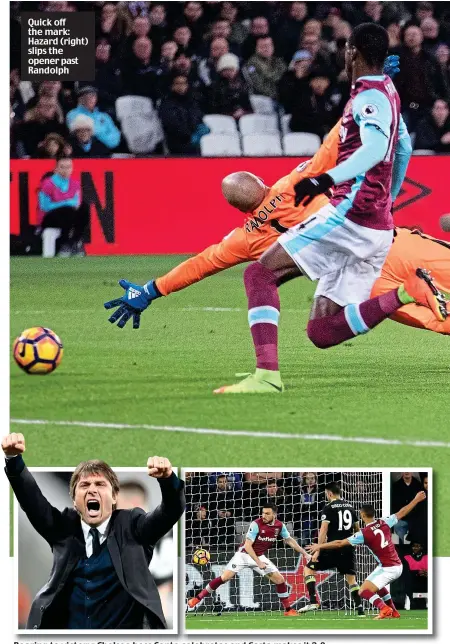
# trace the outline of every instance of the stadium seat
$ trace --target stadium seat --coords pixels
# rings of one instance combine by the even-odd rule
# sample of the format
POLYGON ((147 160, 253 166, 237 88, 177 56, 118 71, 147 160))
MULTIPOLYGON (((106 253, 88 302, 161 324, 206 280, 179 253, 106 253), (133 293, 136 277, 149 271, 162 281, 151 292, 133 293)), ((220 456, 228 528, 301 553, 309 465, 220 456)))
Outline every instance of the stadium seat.
POLYGON ((292 116, 291 114, 286 114, 281 117, 281 130, 283 135, 290 133, 290 123, 292 116))
POLYGON ((235 119, 231 116, 224 115, 218 114, 212 114, 204 116, 203 121, 208 127, 212 134, 228 134, 237 135, 238 133, 237 127, 235 119))
POLYGON ((284 154, 288 156, 311 156, 315 154, 321 145, 321 141, 319 136, 311 133, 288 133, 283 136, 283 144, 284 154))
POLYGON ((201 137, 200 142, 201 156, 241 156, 242 154, 239 138, 237 135, 227 134, 208 134, 201 137))
POLYGON ((278 133, 278 120, 277 115, 248 114, 243 116, 239 120, 239 128, 242 135, 267 134, 273 134, 278 133))
POLYGON ((243 136, 242 142, 244 156, 282 156, 282 149, 279 134, 251 134, 243 136))
POLYGON ((137 114, 126 116, 122 122, 122 131, 127 143, 130 152, 134 154, 144 154, 151 153, 159 143, 163 140, 164 136, 162 126, 155 111, 152 115, 137 114))
POLYGON ((55 256, 56 246, 56 240, 60 237, 61 233, 61 228, 45 228, 42 232, 42 258, 51 258, 55 256))
POLYGON ((255 95, 250 95, 250 102, 253 110, 255 114, 269 115, 276 113, 274 101, 270 98, 266 96, 253 94, 255 95))
POLYGON ((138 96, 126 95, 128 96, 122 96, 117 99, 115 105, 116 115, 117 119, 121 122, 128 117, 137 115, 144 116, 148 116, 153 115, 154 109, 152 100, 149 98, 138 96))

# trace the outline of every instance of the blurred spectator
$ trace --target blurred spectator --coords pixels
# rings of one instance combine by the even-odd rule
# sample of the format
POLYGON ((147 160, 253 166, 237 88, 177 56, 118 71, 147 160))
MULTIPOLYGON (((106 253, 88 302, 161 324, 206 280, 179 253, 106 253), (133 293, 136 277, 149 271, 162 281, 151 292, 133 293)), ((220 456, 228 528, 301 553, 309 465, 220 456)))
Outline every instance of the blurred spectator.
POLYGON ((192 35, 189 27, 185 26, 178 26, 173 33, 173 39, 176 43, 178 47, 178 51, 184 53, 190 57, 194 55, 195 51, 192 42, 192 35))
POLYGON ((208 549, 211 547, 211 536, 212 532, 217 532, 209 518, 207 510, 205 506, 201 505, 194 510, 192 522, 192 526, 187 538, 187 547, 191 546, 194 549, 201 547, 208 549))
POLYGON ((125 6, 124 8, 120 3, 107 2, 102 5, 100 17, 96 27, 96 36, 105 38, 110 44, 114 54, 117 52, 124 39, 131 31, 131 18, 125 6))
POLYGON ((300 502, 298 502, 298 491, 294 489, 293 518, 295 533, 301 535, 301 544, 307 544, 313 541, 319 525, 318 519, 319 509, 319 492, 317 482, 317 474, 313 472, 307 472, 302 475, 299 483, 300 487, 300 502))
POLYGON ((274 45, 271 37, 267 36, 258 39, 256 45, 256 51, 254 55, 249 58, 244 68, 249 84, 252 93, 266 96, 273 99, 277 99, 277 85, 287 68, 282 58, 274 56, 274 45))
POLYGON ((35 158, 38 156, 39 144, 43 142, 46 136, 53 133, 60 134, 64 139, 67 135, 67 129, 58 116, 58 104, 56 98, 43 95, 39 99, 35 107, 26 112, 24 122, 17 127, 17 139, 20 143, 22 150, 21 156, 26 155, 35 158))
POLYGON ((423 49, 430 54, 435 55, 437 48, 439 44, 439 24, 437 20, 433 17, 429 17, 422 20, 420 26, 423 36, 423 49))
MULTIPOLYGON (((128 58, 133 55, 133 43, 139 38, 150 38, 149 34, 151 27, 150 17, 146 15, 138 15, 133 19, 131 27, 131 33, 126 37, 121 45, 120 52, 120 58, 123 60, 128 58)), ((153 42, 152 44, 152 53, 153 51, 153 42)))
POLYGON ((72 149, 61 135, 55 133, 51 133, 46 136, 44 140, 38 144, 37 158, 55 159, 63 155, 71 156, 72 149))
POLYGON ((427 109, 431 107, 436 99, 445 97, 445 86, 441 71, 437 62, 423 48, 423 35, 421 29, 413 23, 404 27, 403 38, 403 45, 400 51, 400 71, 395 78, 395 83, 402 102, 402 112, 409 130, 414 132, 418 121, 426 115, 427 109))
POLYGON ((93 86, 84 86, 79 89, 77 93, 78 99, 78 104, 76 108, 72 110, 67 114, 66 121, 69 129, 73 120, 80 114, 86 115, 92 118, 94 122, 94 134, 98 140, 111 150, 117 147, 120 142, 120 131, 108 114, 101 112, 97 106, 97 98, 98 100, 97 88, 93 86))
POLYGON ((115 103, 117 99, 122 93, 122 79, 120 67, 116 61, 111 58, 111 47, 106 39, 102 39, 96 43, 96 57, 95 61, 96 79, 98 94, 98 103, 99 109, 113 116, 115 109, 115 103))
POLYGON ((294 132, 308 132, 317 134, 322 137, 334 124, 338 117, 336 108, 331 99, 330 79, 327 70, 319 67, 311 69, 311 54, 305 50, 296 52, 292 63, 293 69, 285 74, 279 85, 279 98, 287 113, 292 114, 290 129, 294 132))
POLYGON ((20 90, 20 77, 18 69, 12 69, 10 72, 10 101, 11 109, 14 114, 14 120, 20 120, 24 117, 26 109, 25 103, 22 94, 20 90))
POLYGON ((240 494, 229 490, 227 478, 225 474, 217 476, 215 486, 210 489, 208 496, 208 514, 214 525, 214 530, 213 537, 218 538, 218 547, 225 547, 234 544, 235 538, 235 520, 236 516, 240 516, 242 512, 242 504, 240 494))
POLYGON ((40 98, 44 96, 56 99, 57 103, 56 115, 60 123, 64 123, 64 111, 60 103, 60 98, 62 86, 61 81, 55 80, 46 80, 41 82, 38 87, 37 92, 26 104, 27 111, 24 118, 28 119, 27 115, 28 111, 32 114, 31 110, 36 106, 40 98))
POLYGON ((161 53, 158 67, 162 74, 166 74, 170 72, 173 66, 174 62, 178 49, 177 44, 172 40, 168 40, 162 45, 161 49, 161 53))
POLYGON ((133 53, 130 60, 126 65, 122 71, 123 76, 124 92, 127 95, 143 96, 156 101, 160 96, 161 89, 158 69, 152 65, 151 61, 152 51, 152 44, 149 38, 144 36, 136 39, 133 43, 132 48, 133 53))
MULTIPOLYGON (((403 472, 401 478, 392 485, 391 492, 391 511, 394 513, 411 502, 417 493, 422 490, 422 484, 415 478, 411 472, 403 472)), ((400 540, 403 541, 417 515, 415 508, 406 518, 399 521, 394 527, 394 532, 398 535, 400 540)))
POLYGON ((368 1, 364 2, 364 9, 363 22, 369 22, 380 23, 381 18, 383 10, 383 3, 373 0, 368 1))
MULTIPOLYGON (((265 488, 260 488, 259 493, 253 500, 253 512, 254 516, 259 516, 261 509, 266 503, 277 505, 277 518, 284 522, 286 519, 286 508, 284 494, 284 487, 280 486, 275 478, 271 478, 267 480, 265 488)), ((284 481, 282 478, 280 482, 284 481)))
POLYGON ((231 53, 223 55, 218 61, 216 68, 220 78, 213 82, 210 88, 207 108, 209 113, 230 115, 237 119, 247 113, 252 112, 249 96, 248 86, 242 77, 239 72, 239 58, 235 55, 231 53))
POLYGON ((117 501, 116 509, 126 509, 141 508, 148 512, 148 493, 145 487, 137 480, 130 480, 121 483, 117 501))
POLYGON ((450 112, 448 102, 439 98, 434 104, 433 107, 428 115, 418 123, 416 131, 416 137, 414 145, 415 149, 427 149, 432 150, 437 153, 450 153, 450 112))
POLYGON ((436 59, 439 65, 441 72, 443 76, 446 89, 446 93, 450 98, 450 48, 446 43, 441 43, 438 47, 436 51, 436 59))
POLYGON ((421 543, 411 543, 411 554, 406 555, 404 558, 406 564, 403 575, 405 583, 405 591, 410 600, 410 610, 425 608, 426 602, 422 599, 415 599, 412 594, 419 593, 428 593, 428 558, 421 543))
POLYGON ((94 120, 89 116, 82 114, 78 114, 71 122, 69 128, 71 135, 69 142, 72 147, 72 158, 107 158, 110 154, 110 150, 100 141, 94 135, 94 120))
POLYGON ((161 54, 163 45, 168 39, 168 26, 165 6, 160 3, 151 4, 149 15, 148 13, 151 25, 151 38, 154 50, 158 55, 161 54))
POLYGON ((415 14, 416 19, 419 23, 426 18, 433 17, 434 11, 432 2, 417 2, 415 6, 416 7, 415 14))
POLYGON ((229 22, 230 28, 230 33, 229 40, 230 42, 239 46, 243 43, 249 32, 242 22, 238 21, 239 9, 239 2, 221 2, 220 18, 229 22))
MULTIPOLYGON (((312 65, 323 68, 328 68, 332 72, 331 56, 324 46, 319 34, 312 31, 308 33, 304 31, 300 41, 300 49, 308 51, 312 57, 312 65)), ((315 20, 313 24, 315 24, 315 20)))
POLYGON ((198 71, 199 76, 205 86, 209 87, 213 81, 217 79, 217 71, 216 69, 219 58, 229 52, 229 43, 224 37, 216 37, 210 42, 209 58, 204 58, 199 62, 198 71))
POLYGON ((197 50, 201 45, 203 36, 205 29, 205 23, 203 19, 203 2, 186 2, 184 6, 183 13, 186 25, 189 27, 192 35, 192 45, 197 50))
POLYGON ((89 207, 81 199, 81 186, 79 181, 72 178, 73 164, 71 159, 63 157, 57 161, 54 172, 42 181, 38 193, 38 227, 42 229, 49 228, 61 228, 60 245, 59 257, 68 257, 73 254, 84 255, 82 237, 89 220, 89 207))
POLYGON ((401 26, 398 21, 394 21, 386 26, 389 39, 389 53, 396 53, 400 48, 402 43, 401 38, 401 26))
POLYGON ((277 52, 283 57, 287 64, 290 62, 298 47, 301 32, 304 24, 308 16, 307 2, 291 2, 287 16, 281 21, 277 29, 275 39, 277 52))
POLYGON ((242 45, 241 50, 242 58, 246 61, 255 53, 257 40, 262 37, 271 36, 269 22, 265 16, 258 16, 252 19, 249 33, 242 45))
POLYGON ((427 499, 419 504, 416 509, 416 514, 414 520, 410 525, 408 537, 409 541, 416 541, 422 544, 427 548, 428 544, 428 477, 426 474, 422 481, 423 488, 427 494, 427 499))
POLYGON ((176 75, 173 79, 171 86, 171 91, 168 97, 162 101, 159 112, 166 138, 167 145, 171 154, 197 154, 199 151, 199 137, 195 137, 201 129, 203 114, 197 101, 192 97, 186 76, 180 75, 176 75))

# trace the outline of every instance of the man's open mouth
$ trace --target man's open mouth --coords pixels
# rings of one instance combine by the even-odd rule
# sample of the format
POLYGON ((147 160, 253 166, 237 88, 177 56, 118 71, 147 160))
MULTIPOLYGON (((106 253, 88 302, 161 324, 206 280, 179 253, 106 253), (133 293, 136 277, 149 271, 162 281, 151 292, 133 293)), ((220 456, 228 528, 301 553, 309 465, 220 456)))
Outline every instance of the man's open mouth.
POLYGON ((90 517, 94 517, 97 516, 100 510, 100 504, 98 500, 97 500, 92 499, 87 501, 87 512, 90 517))

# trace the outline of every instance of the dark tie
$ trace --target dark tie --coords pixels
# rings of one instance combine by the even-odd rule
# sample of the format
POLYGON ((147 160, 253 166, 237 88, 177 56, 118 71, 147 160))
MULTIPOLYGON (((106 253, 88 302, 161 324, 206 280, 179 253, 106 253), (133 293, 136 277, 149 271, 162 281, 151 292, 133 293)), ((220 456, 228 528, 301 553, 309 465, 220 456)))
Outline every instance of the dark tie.
POLYGON ((93 556, 97 556, 99 554, 100 550, 100 542, 99 533, 97 529, 98 528, 91 528, 89 532, 89 533, 92 537, 93 552, 93 556))

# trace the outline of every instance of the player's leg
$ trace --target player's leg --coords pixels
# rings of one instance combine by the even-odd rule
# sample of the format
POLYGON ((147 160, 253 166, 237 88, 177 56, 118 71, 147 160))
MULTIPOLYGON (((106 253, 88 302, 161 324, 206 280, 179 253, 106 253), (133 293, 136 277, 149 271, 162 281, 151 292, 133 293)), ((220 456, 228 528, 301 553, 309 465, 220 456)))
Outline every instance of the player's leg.
POLYGON ((319 348, 327 348, 335 346, 356 336, 366 333, 391 316, 406 304, 417 301, 423 306, 428 306, 435 316, 442 312, 442 293, 434 293, 435 287, 429 275, 422 271, 410 276, 406 282, 397 288, 372 298, 367 297, 378 272, 377 263, 360 262, 349 266, 333 274, 326 275, 320 280, 307 329, 308 337, 319 348), (353 300, 359 304, 348 304, 353 300))
POLYGON ((356 609, 359 616, 365 616, 361 598, 359 594, 360 587, 357 581, 355 574, 347 574, 345 575, 349 590, 356 609))
MULTIPOLYGON (((305 583, 308 593, 308 604, 299 610, 299 613, 307 612, 319 609, 320 605, 317 598, 316 589, 316 581, 315 572, 321 570, 322 566, 320 565, 318 560, 314 561, 310 561, 308 565, 304 567, 304 577, 305 583)), ((323 558, 323 552, 320 557, 323 558)))
MULTIPOLYGON (((376 608, 378 608, 380 612, 378 616, 379 619, 383 619, 392 617, 393 611, 392 607, 387 606, 385 602, 381 599, 378 593, 378 586, 371 581, 370 582, 368 577, 363 583, 359 592, 361 598, 366 599, 370 604, 376 608)), ((380 569, 376 569, 369 578, 376 573, 380 569)))
MULTIPOLYGON (((414 303, 408 304, 397 310, 391 317, 391 319, 401 324, 421 329, 429 330, 441 334, 450 335, 450 300, 447 304, 448 315, 446 320, 442 321, 437 320, 431 309, 429 309, 414 303)), ((372 298, 387 292, 392 289, 401 285, 401 284, 382 276, 376 280, 371 293, 372 298)))
POLYGON ((259 261, 249 265, 244 272, 244 281, 248 302, 248 318, 256 356, 256 372, 236 385, 218 388, 214 393, 281 393, 283 389, 278 362, 278 325, 280 313, 280 301, 278 291, 278 287, 281 283, 300 276, 301 272, 295 263, 279 244, 275 243, 263 255, 259 261))
POLYGON ((381 588, 377 591, 379 596, 385 604, 393 609, 393 612, 392 617, 395 618, 400 618, 400 614, 397 610, 390 593, 386 587, 381 588))
MULTIPOLYGON (((200 591, 195 597, 188 600, 188 604, 189 608, 193 608, 199 604, 203 599, 212 594, 222 585, 228 582, 236 575, 235 571, 226 569, 221 575, 215 578, 208 583, 205 588, 200 591)), ((233 561, 234 557, 230 562, 233 561)))
POLYGON ((289 600, 290 592, 290 588, 287 584, 284 578, 275 566, 269 560, 264 557, 260 557, 263 561, 268 562, 267 568, 261 572, 266 573, 267 578, 275 585, 277 594, 279 598, 280 602, 284 609, 284 616, 297 616, 297 611, 293 609, 289 600), (266 572, 268 569, 270 572, 266 572))

